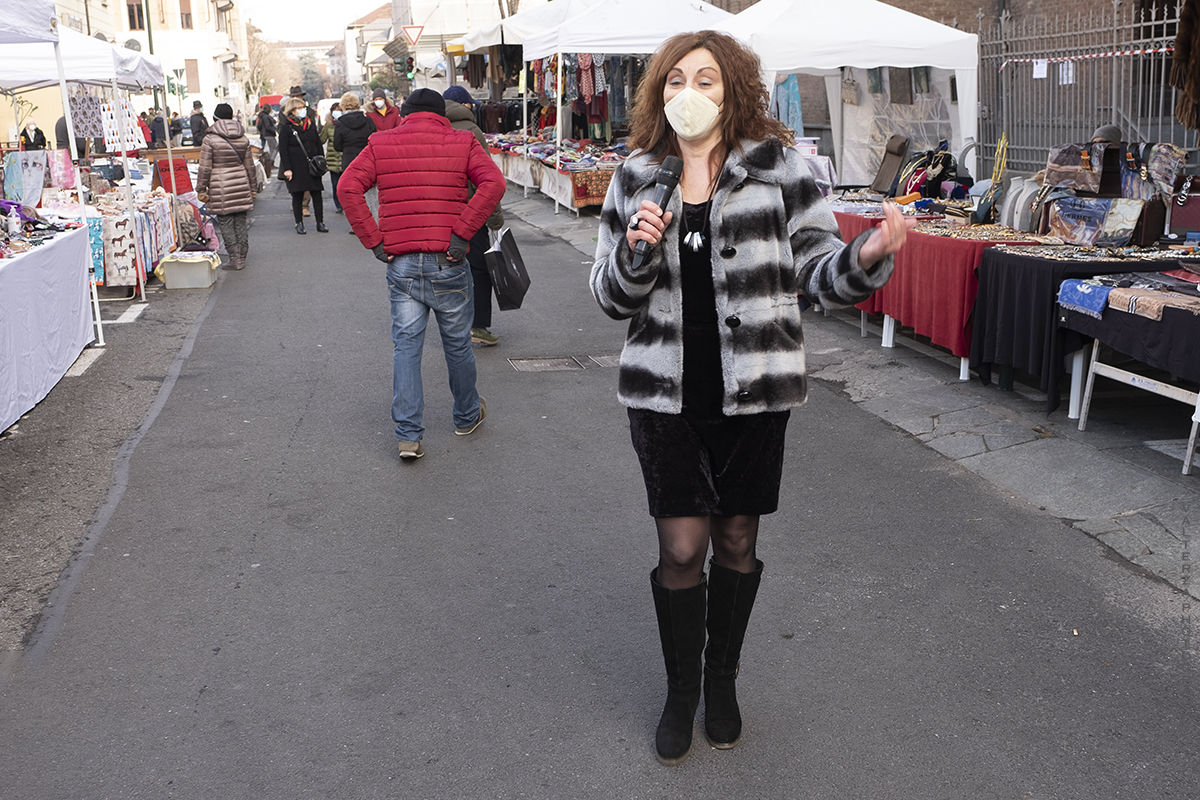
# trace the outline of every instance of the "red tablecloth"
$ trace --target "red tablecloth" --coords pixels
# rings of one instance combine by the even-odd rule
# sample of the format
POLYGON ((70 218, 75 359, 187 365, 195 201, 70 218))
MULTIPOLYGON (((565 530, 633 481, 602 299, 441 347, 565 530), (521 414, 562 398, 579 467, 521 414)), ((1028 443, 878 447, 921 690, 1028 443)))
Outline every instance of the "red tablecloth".
MULTIPOLYGON (((969 357, 972 337, 971 318, 978 290, 977 270, 984 250, 1000 242, 977 241, 935 236, 910 231, 905 245, 896 255, 894 272, 888 284, 856 307, 872 314, 885 314, 959 357, 969 357)), ((847 241, 879 223, 881 219, 834 212, 843 238, 847 241)))

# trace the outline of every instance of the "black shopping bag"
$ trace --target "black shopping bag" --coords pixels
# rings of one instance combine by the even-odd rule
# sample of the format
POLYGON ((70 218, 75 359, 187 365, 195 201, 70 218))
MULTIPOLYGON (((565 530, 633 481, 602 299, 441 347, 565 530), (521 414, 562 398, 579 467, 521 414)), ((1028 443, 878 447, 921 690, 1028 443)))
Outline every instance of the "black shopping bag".
POLYGON ((530 284, 530 279, 510 229, 505 228, 499 235, 496 242, 485 254, 486 266, 492 282, 499 310, 519 309, 530 284))

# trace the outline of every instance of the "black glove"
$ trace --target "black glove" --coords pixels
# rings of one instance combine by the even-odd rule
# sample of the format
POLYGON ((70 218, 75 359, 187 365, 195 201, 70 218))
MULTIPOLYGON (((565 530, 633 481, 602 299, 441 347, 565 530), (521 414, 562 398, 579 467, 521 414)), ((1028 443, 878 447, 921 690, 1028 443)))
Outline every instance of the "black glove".
POLYGON ((447 253, 451 261, 459 262, 465 260, 469 247, 469 242, 456 234, 451 233, 450 240, 450 244, 447 253))
POLYGON ((372 249, 376 258, 382 262, 387 263, 391 263, 393 257, 385 252, 384 246, 381 242, 372 249))

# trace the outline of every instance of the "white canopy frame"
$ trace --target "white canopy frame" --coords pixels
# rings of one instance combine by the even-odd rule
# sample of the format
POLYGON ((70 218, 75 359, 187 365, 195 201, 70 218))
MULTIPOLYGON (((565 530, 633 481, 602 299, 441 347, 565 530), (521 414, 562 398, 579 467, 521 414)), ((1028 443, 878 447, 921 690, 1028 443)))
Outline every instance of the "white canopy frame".
MULTIPOLYGON (((80 204, 81 222, 87 226, 86 206, 83 200, 81 175, 74 147, 76 137, 66 84, 70 82, 90 86, 111 87, 115 98, 120 98, 122 90, 131 91, 166 85, 161 65, 157 57, 125 49, 69 30, 56 31, 52 54, 45 41, 20 40, 5 47, 0 55, 0 91, 12 95, 59 84, 68 131, 68 150, 75 170, 77 198, 80 204), (70 45, 68 53, 64 58, 62 44, 70 45), (59 76, 57 81, 47 77, 54 72, 59 76)), ((123 167, 126 177, 126 202, 131 221, 135 219, 128 155, 122 150, 123 167)), ((93 310, 98 346, 104 345, 96 287, 92 280, 93 310)), ((137 288, 141 301, 145 301, 145 264, 141 263, 137 277, 137 288)), ((122 140, 129 141, 122 114, 117 114, 122 140)), ((140 249, 135 248, 135 258, 141 262, 140 249)), ((4 43, 3 28, 0 28, 0 43, 4 43)), ((174 172, 172 167, 172 190, 175 191, 174 172)), ((170 159, 170 140, 168 136, 168 159, 170 159)))
POLYGON ((978 37, 875 0, 838 0, 837 4, 812 0, 761 0, 718 27, 747 43, 758 54, 772 86, 775 74, 801 73, 825 76, 836 160, 840 172, 844 165, 844 106, 841 99, 842 68, 927 67, 955 72, 958 98, 958 131, 964 147, 978 136, 978 37))
MULTIPOLYGON (((610 55, 644 55, 654 52, 665 40, 678 33, 715 28, 720 23, 733 18, 732 14, 701 0, 655 0, 654 4, 640 0, 557 0, 541 7, 513 15, 494 25, 469 33, 464 38, 468 50, 480 49, 495 44, 522 44, 524 63, 553 55, 557 56, 556 83, 556 141, 555 170, 559 168, 564 125, 562 99, 563 77, 563 54, 583 52, 610 55)), ((523 129, 528 130, 527 103, 523 102, 523 129)), ((555 214, 559 209, 559 200, 555 198, 555 214)))
MULTIPOLYGON (((55 72, 67 120, 70 154, 73 148, 74 138, 73 123, 70 116, 64 64, 54 0, 30 0, 24 3, 9 4, 0 20, 0 43, 9 50, 18 45, 39 46, 43 51, 46 44, 53 45, 55 72)), ((92 314, 92 326, 95 331, 97 347, 105 347, 105 341, 95 280, 88 279, 92 314)), ((77 161, 72 158, 76 184, 76 197, 80 207, 82 225, 87 227, 86 206, 82 195, 81 178, 77 161)), ((14 95, 16 91, 10 91, 6 94, 14 95)))

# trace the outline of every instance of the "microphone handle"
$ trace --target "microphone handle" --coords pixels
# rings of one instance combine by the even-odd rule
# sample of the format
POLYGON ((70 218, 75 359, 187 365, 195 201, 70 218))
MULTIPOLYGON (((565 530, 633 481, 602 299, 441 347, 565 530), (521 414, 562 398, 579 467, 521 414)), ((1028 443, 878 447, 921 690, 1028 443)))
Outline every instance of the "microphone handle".
MULTIPOLYGON (((661 210, 669 200, 674 188, 674 187, 658 183, 655 188, 655 192, 652 200, 661 210)), ((632 268, 636 270, 641 267, 648 255, 651 248, 650 244, 644 240, 638 242, 635 248, 635 253, 632 268)))

